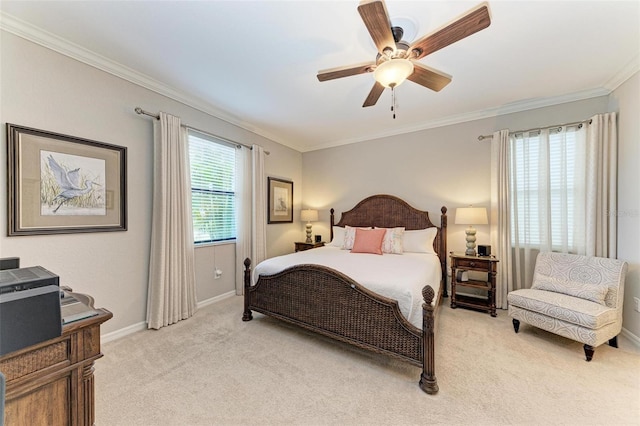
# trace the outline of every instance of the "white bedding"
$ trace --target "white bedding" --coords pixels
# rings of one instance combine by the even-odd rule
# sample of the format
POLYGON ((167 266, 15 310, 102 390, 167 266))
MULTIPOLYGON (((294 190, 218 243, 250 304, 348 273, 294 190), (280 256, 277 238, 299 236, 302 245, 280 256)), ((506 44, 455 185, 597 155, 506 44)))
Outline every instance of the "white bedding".
POLYGON ((271 275, 297 264, 316 264, 332 268, 345 274, 368 289, 381 295, 398 301, 401 312, 415 327, 422 328, 422 305, 423 301, 421 290, 426 284, 434 289, 435 295, 433 304, 437 303, 440 293, 441 268, 439 259, 436 254, 422 253, 385 254, 381 255, 361 253, 355 253, 335 247, 323 247, 276 257, 265 260, 255 267, 253 271, 253 285, 257 282, 259 275, 271 275))

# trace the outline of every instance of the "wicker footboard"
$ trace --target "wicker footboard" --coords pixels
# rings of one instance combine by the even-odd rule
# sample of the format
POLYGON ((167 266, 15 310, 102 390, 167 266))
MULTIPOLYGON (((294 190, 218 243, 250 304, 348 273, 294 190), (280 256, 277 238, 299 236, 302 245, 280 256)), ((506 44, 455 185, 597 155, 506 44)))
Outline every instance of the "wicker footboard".
POLYGON ((427 285, 423 290, 423 329, 416 328, 401 314, 397 301, 383 297, 365 288, 347 276, 330 268, 318 265, 297 265, 272 276, 261 276, 255 286, 251 285, 251 261, 246 258, 244 279, 245 295, 243 321, 252 320, 252 311, 256 311, 297 325, 313 331, 356 346, 395 357, 423 368, 419 385, 426 393, 435 394, 438 390, 434 364, 434 323, 436 310, 432 304, 435 292, 427 285))

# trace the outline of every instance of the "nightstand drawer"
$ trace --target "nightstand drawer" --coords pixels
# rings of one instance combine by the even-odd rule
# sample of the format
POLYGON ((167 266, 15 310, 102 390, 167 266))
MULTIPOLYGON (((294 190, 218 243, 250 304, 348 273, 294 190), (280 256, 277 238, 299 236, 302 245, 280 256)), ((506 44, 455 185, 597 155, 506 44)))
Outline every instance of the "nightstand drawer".
POLYGON ((457 268, 475 268, 483 271, 490 270, 490 260, 480 259, 457 259, 456 264, 457 268))

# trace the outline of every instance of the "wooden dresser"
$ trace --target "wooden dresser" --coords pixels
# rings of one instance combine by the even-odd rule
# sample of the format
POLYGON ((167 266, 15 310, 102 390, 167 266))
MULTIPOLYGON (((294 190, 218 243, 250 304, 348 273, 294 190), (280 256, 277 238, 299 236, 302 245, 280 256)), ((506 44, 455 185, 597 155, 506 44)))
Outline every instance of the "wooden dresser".
POLYGON ((61 336, 2 356, 0 360, 0 370, 6 377, 5 426, 40 425, 56 426, 61 425, 93 425, 95 420, 94 403, 94 361, 102 356, 100 349, 100 325, 112 317, 112 313, 104 309, 97 309, 98 315, 64 325, 61 336))

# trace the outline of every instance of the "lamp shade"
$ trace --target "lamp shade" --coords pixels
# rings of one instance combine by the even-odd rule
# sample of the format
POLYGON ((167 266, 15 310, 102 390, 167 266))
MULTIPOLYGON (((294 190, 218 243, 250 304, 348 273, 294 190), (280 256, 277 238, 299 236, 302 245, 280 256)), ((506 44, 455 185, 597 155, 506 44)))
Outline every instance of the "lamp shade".
POLYGON ((478 207, 468 207, 464 208, 457 208, 456 211, 455 224, 472 225, 481 225, 488 224, 488 218, 486 208, 478 207))
POLYGON ((301 220, 306 222, 310 222, 317 221, 318 219, 318 212, 317 210, 309 209, 305 209, 301 210, 301 220))
POLYGON ((385 87, 389 88, 398 86, 399 85, 406 80, 406 78, 412 74, 414 70, 414 66, 412 62, 407 59, 400 58, 396 58, 380 63, 374 71, 374 77, 376 81, 385 87))

